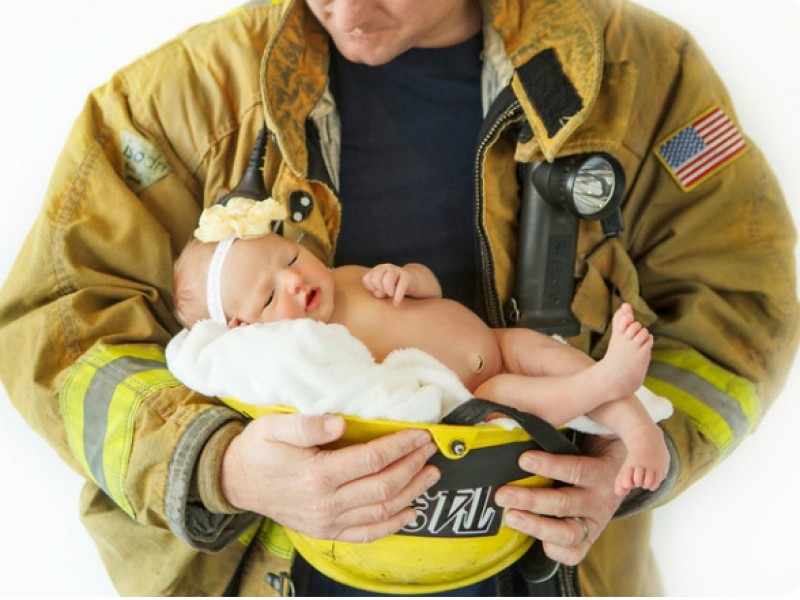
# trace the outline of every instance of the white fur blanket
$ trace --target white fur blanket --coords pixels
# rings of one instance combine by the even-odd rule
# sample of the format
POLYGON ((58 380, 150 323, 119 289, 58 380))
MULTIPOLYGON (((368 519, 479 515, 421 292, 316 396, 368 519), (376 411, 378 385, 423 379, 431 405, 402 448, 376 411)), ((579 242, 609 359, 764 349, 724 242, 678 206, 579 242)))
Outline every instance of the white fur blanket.
MULTIPOLYGON (((188 387, 209 396, 230 397, 249 404, 291 406, 306 414, 338 413, 370 418, 380 418, 416 422, 438 422, 457 405, 469 399, 471 395, 454 372, 427 353, 413 348, 395 350, 381 363, 376 363, 368 348, 348 332, 344 326, 299 319, 229 329, 225 326, 208 320, 197 323, 190 331, 184 329, 166 347, 167 364, 174 376, 188 387)), ((665 418, 673 411, 670 402, 642 387, 637 394, 655 421, 665 418)), ((569 426, 588 433, 612 433, 586 416, 570 421, 569 426)))

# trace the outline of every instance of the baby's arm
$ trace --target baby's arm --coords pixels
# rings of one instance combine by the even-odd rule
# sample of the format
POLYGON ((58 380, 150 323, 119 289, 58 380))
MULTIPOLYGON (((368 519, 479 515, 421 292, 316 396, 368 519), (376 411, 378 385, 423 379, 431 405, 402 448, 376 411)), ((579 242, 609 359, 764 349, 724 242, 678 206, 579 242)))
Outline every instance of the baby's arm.
POLYGON ((399 305, 403 298, 407 296, 418 299, 442 296, 442 290, 437 278, 429 268, 419 263, 408 263, 402 267, 389 263, 385 263, 369 269, 362 279, 365 286, 377 298, 391 297, 395 306, 399 305))

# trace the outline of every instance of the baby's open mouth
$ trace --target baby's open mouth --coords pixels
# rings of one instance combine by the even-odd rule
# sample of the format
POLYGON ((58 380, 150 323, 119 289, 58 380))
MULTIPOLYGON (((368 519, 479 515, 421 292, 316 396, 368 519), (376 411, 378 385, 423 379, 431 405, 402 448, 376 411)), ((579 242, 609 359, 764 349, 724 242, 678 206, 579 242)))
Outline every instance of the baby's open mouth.
POLYGON ((319 291, 316 287, 311 289, 309 289, 306 295, 306 309, 312 309, 316 304, 318 300, 319 296, 319 291))

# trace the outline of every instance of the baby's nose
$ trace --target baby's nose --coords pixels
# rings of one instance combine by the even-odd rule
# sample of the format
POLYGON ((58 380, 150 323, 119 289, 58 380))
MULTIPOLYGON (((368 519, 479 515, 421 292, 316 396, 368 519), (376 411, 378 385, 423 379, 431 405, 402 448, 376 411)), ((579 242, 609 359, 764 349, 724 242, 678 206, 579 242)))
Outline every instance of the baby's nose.
POLYGON ((305 286, 304 278, 297 272, 291 269, 287 269, 285 272, 285 278, 288 291, 294 295, 301 291, 305 286))

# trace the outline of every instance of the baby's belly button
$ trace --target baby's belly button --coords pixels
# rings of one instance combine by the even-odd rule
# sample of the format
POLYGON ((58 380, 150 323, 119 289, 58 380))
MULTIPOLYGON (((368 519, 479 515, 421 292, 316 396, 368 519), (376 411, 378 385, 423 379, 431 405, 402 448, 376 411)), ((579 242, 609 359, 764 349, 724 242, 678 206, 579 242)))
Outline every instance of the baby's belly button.
POLYGON ((482 355, 478 353, 473 353, 468 356, 468 363, 470 371, 477 374, 482 372, 485 366, 485 362, 482 355))

